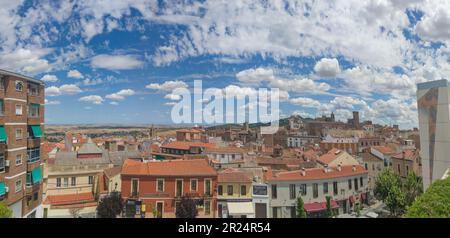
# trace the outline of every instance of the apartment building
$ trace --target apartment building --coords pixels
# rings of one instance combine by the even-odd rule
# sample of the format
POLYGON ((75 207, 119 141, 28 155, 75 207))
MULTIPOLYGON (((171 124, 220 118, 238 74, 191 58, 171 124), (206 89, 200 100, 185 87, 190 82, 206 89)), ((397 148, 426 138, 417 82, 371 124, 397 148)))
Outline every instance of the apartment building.
POLYGON ((41 159, 41 139, 43 135, 44 121, 44 83, 38 80, 11 72, 0 70, 0 201, 5 202, 13 212, 13 217, 17 218, 24 217, 42 217, 42 168, 43 162, 41 159))
POLYGON ((252 201, 252 179, 251 174, 241 171, 237 169, 227 169, 218 173, 217 202, 217 209, 218 217, 223 218, 254 218, 255 214, 252 201))
POLYGON ((315 168, 281 172, 277 173, 270 170, 266 173, 266 179, 269 186, 270 199, 270 217, 275 218, 291 218, 296 216, 296 200, 300 195, 304 202, 304 207, 309 217, 321 217, 326 209, 326 197, 330 195, 331 199, 332 207, 341 214, 350 212, 358 204, 367 202, 367 196, 368 190, 367 186, 368 178, 368 174, 364 167, 357 165, 350 165, 346 166, 339 166, 332 168, 315 168))
POLYGON ((359 145, 358 141, 359 141, 357 137, 335 137, 328 135, 319 143, 321 149, 325 151, 329 151, 333 148, 335 148, 346 151, 350 154, 354 155, 358 153, 359 149, 359 145))
POLYGON ((167 143, 161 146, 159 152, 152 152, 151 154, 153 159, 161 160, 168 159, 180 159, 187 155, 194 155, 203 154, 206 148, 210 147, 214 147, 214 144, 202 142, 182 141, 175 141, 167 143))
POLYGON ((217 173, 209 164, 207 160, 198 159, 188 160, 175 160, 153 161, 144 162, 137 160, 128 159, 124 162, 121 175, 121 190, 126 206, 125 213, 127 217, 134 217, 139 216, 143 217, 174 218, 176 213, 176 209, 182 197, 188 196, 195 200, 198 208, 198 217, 206 217, 211 218, 215 217, 216 209, 216 196, 215 192, 217 185, 217 173))
POLYGON ((408 150, 404 150, 400 153, 395 154, 391 158, 393 171, 401 177, 401 178, 406 179, 409 173, 413 172, 418 176, 422 176, 422 168, 421 159, 419 153, 419 151, 415 149, 406 149, 408 150))

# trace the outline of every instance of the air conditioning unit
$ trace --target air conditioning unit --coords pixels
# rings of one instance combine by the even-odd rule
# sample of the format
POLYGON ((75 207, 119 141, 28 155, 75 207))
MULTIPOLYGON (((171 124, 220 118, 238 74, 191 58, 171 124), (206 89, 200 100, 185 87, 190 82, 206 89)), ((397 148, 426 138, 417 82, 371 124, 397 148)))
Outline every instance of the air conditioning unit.
POLYGON ((8 167, 10 166, 10 160, 6 160, 5 162, 5 166, 8 167))

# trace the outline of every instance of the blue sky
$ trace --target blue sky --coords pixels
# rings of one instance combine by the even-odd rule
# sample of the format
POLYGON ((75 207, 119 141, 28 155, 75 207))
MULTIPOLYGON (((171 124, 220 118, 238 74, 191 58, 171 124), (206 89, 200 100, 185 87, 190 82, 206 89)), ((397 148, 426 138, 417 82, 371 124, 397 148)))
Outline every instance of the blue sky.
POLYGON ((84 123, 144 123, 171 124, 170 111, 174 102, 170 89, 175 86, 191 88, 195 79, 203 80, 203 88, 211 87, 234 90, 238 93, 264 87, 279 87, 284 96, 280 106, 283 117, 293 114, 311 117, 334 112, 340 121, 350 117, 352 110, 359 110, 363 119, 385 124, 399 124, 403 128, 417 127, 417 107, 415 99, 415 85, 420 82, 449 77, 450 7, 448 1, 390 0, 364 1, 274 1, 249 0, 243 1, 153 1, 142 0, 101 1, 59 1, 1 0, 0 17, 4 23, 0 24, 0 68, 18 72, 46 81, 46 124, 84 123))

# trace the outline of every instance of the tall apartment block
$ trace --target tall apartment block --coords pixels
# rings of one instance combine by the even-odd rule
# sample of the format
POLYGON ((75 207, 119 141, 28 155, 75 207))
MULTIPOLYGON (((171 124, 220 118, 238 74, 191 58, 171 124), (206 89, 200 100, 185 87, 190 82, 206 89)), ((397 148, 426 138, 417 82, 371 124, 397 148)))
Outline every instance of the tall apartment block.
POLYGON ((44 121, 44 83, 38 80, 11 72, 0 70, 0 202, 6 203, 12 211, 14 218, 29 217, 43 217, 42 200, 42 174, 43 162, 41 159, 41 139, 43 135, 44 121))
POLYGON ((450 165, 450 83, 445 79, 417 84, 417 97, 419 120, 420 142, 420 154, 422 158, 422 173, 424 185, 424 189, 428 188, 431 183, 436 180, 441 179, 447 169, 450 165))

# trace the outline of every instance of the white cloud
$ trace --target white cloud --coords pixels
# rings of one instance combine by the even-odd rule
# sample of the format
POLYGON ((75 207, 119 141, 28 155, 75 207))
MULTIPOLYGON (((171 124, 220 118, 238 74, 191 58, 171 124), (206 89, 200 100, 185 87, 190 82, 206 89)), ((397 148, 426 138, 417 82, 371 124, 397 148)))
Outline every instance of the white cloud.
POLYGON ((44 57, 52 51, 49 49, 39 49, 41 48, 33 49, 29 49, 19 48, 12 51, 0 51, 0 68, 7 69, 12 71, 23 72, 29 74, 34 74, 42 72, 48 71, 51 67, 48 61, 44 57))
POLYGON ((119 101, 123 100, 127 97, 130 96, 135 95, 135 91, 131 89, 122 89, 124 90, 120 90, 119 92, 107 95, 104 97, 113 100, 119 101))
POLYGON ((91 62, 91 66, 95 68, 102 68, 112 70, 129 70, 139 68, 143 66, 143 62, 139 60, 136 56, 130 55, 110 55, 102 54, 96 56, 92 58, 91 62))
POLYGON ((119 103, 115 101, 110 102, 111 105, 119 105, 119 103))
POLYGON ((82 91, 77 85, 73 84, 66 84, 59 87, 54 86, 48 87, 45 90, 46 97, 47 96, 51 96, 70 95, 74 95, 82 92, 82 91))
POLYGON ((334 58, 331 59, 327 58, 323 58, 319 61, 318 61, 314 67, 314 70, 319 77, 328 78, 333 78, 337 76, 340 71, 340 68, 338 60, 334 58))
POLYGON ((104 100, 101 96, 97 95, 90 95, 88 96, 84 96, 80 98, 79 97, 79 101, 92 103, 98 105, 102 104, 104 100))
POLYGON ((442 41, 450 43, 450 31, 447 30, 450 28, 450 14, 449 7, 448 3, 447 5, 440 6, 440 8, 433 11, 428 12, 423 18, 416 26, 415 31, 424 39, 434 41, 442 41), (446 9, 442 8, 445 7, 446 9))
POLYGON ((54 82, 58 81, 58 79, 55 75, 51 75, 48 74, 44 75, 41 79, 42 81, 47 82, 54 82))
POLYGON ((188 86, 185 82, 176 80, 177 81, 167 81, 161 84, 153 83, 146 85, 146 88, 151 89, 157 90, 166 91, 168 92, 178 88, 187 88, 188 86))
POLYGON ((80 79, 84 78, 83 77, 83 75, 77 70, 70 70, 69 72, 68 70, 67 77, 73 78, 80 79))
POLYGON ((272 69, 261 68, 257 68, 255 69, 249 69, 241 71, 236 74, 236 78, 241 82, 248 84, 254 84, 258 85, 262 82, 267 81, 269 82, 275 80, 275 78, 274 73, 272 69))
POLYGON ((288 101, 292 104, 299 105, 305 107, 309 107, 316 108, 320 106, 322 104, 318 101, 310 98, 298 97, 300 98, 293 98, 288 101))
POLYGON ((60 101, 54 100, 55 101, 45 99, 45 105, 59 105, 60 103, 60 101))
POLYGON ((168 94, 163 97, 170 100, 176 101, 181 99, 181 96, 176 94, 168 94))

